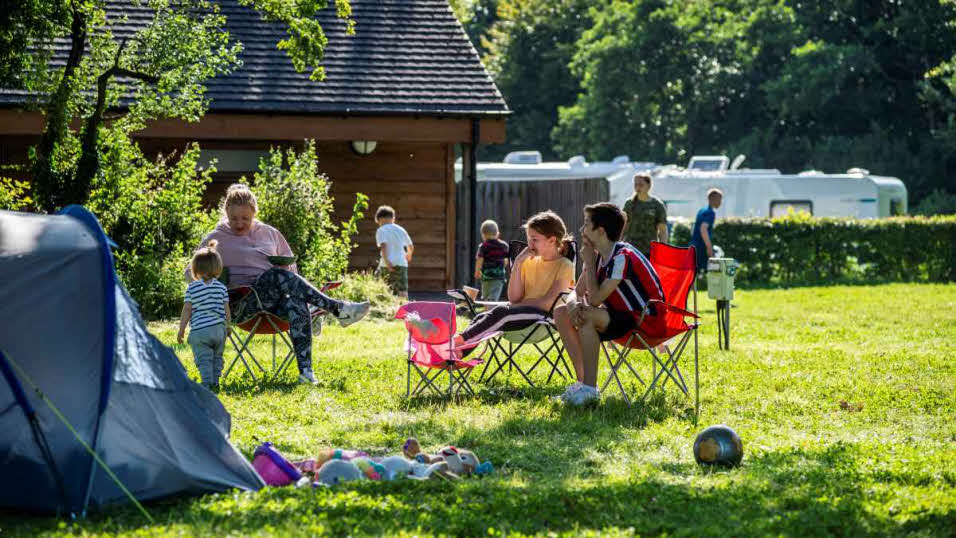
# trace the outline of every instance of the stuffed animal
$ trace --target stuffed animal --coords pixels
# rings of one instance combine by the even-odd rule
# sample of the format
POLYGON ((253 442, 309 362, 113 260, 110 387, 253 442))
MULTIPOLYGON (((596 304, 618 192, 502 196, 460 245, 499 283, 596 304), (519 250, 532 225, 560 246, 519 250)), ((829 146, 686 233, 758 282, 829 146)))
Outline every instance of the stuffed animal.
POLYGON ((333 486, 349 481, 360 480, 366 476, 358 466, 354 462, 337 459, 332 459, 323 464, 315 475, 316 482, 322 484, 333 486))
POLYGON ((406 457, 425 464, 432 464, 446 461, 449 472, 462 476, 474 474, 490 474, 494 468, 490 463, 486 465, 481 463, 476 455, 471 451, 457 448, 451 445, 444 447, 436 455, 429 455, 422 452, 420 445, 416 438, 412 437, 407 439, 403 447, 403 451, 406 457))

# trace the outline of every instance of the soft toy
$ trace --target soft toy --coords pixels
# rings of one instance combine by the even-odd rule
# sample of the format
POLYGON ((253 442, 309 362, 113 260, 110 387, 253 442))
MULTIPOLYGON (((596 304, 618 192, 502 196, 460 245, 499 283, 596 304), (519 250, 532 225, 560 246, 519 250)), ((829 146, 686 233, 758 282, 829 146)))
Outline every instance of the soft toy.
POLYGON ((446 462, 449 471, 458 475, 483 474, 490 474, 494 467, 489 463, 483 465, 472 451, 460 449, 450 445, 442 448, 436 455, 429 455, 422 452, 418 441, 413 437, 407 439, 403 447, 403 451, 406 457, 428 465, 439 462, 446 462))
POLYGON ((332 459, 323 464, 315 475, 316 483, 332 486, 350 481, 361 480, 366 476, 355 462, 336 459, 332 459))
POLYGON ((359 457, 351 461, 361 470, 365 477, 371 480, 383 480, 386 475, 386 469, 379 463, 365 457, 359 457))

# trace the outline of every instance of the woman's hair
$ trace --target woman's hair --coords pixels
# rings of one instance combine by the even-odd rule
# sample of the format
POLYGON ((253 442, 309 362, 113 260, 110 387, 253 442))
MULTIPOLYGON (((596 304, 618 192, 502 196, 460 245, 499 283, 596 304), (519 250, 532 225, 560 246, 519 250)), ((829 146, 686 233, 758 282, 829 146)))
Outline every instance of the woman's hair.
POLYGON ((218 242, 215 240, 210 240, 206 247, 200 248, 193 256, 190 267, 193 278, 198 279, 202 277, 208 277, 217 278, 222 272, 223 267, 222 260, 216 249, 218 242))
POLYGON ((526 230, 531 229, 547 237, 554 237, 559 243, 559 250, 562 255, 566 255, 570 247, 570 243, 574 240, 573 236, 567 234, 566 226, 562 219, 555 212, 548 210, 537 214, 533 216, 526 222, 525 226, 526 230))
POLYGON ((258 212, 257 199, 248 186, 240 183, 235 183, 229 186, 221 203, 220 209, 223 217, 226 218, 228 208, 231 207, 246 205, 252 209, 254 214, 258 212))

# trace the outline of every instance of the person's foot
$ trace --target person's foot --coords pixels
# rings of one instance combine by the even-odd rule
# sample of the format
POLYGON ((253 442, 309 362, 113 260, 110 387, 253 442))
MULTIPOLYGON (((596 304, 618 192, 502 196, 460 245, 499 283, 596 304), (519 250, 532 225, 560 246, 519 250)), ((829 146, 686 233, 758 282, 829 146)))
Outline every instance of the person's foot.
POLYGON ((339 310, 337 318, 342 327, 346 327, 362 319, 368 314, 370 307, 370 303, 367 301, 361 303, 345 302, 339 310))
POLYGON ((579 390, 568 396, 565 402, 568 405, 581 406, 593 401, 598 401, 600 398, 600 391, 595 387, 582 384, 579 390))
POLYGON ((576 381, 568 386, 564 392, 560 395, 553 397, 552 399, 557 402, 567 402, 567 399, 573 394, 581 390, 584 385, 581 383, 576 381))
POLYGON ((304 368, 299 375, 298 379, 300 384, 310 384, 314 385, 319 384, 311 368, 304 368))

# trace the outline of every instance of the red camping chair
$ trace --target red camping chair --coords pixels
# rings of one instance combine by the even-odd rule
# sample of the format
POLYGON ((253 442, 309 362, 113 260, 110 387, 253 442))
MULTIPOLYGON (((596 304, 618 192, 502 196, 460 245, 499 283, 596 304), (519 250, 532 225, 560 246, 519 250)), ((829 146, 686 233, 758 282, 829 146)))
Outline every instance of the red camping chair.
POLYGON ((399 308, 394 318, 404 320, 408 335, 405 342, 405 349, 407 353, 407 382, 406 397, 417 396, 429 389, 443 397, 458 396, 463 390, 472 396, 474 392, 468 381, 468 377, 475 366, 484 362, 480 356, 466 360, 462 360, 462 351, 476 346, 484 341, 495 337, 498 333, 491 334, 481 340, 459 348, 454 347, 454 336, 456 332, 456 311, 455 304, 450 302, 422 302, 408 303, 399 308), (436 383, 444 371, 449 377, 447 390, 443 391, 436 383), (413 391, 411 384, 411 373, 414 369, 418 374, 420 379, 413 391))
POLYGON ((657 334, 649 334, 640 328, 613 342, 616 358, 612 360, 608 347, 602 343, 604 354, 611 368, 609 374, 602 387, 602 392, 614 379, 627 403, 632 403, 620 378, 621 367, 625 366, 646 389, 639 400, 643 401, 660 381, 662 388, 670 379, 688 397, 689 390, 678 365, 680 359, 693 334, 694 346, 695 413, 699 412, 698 322, 687 323, 686 318, 698 319, 696 289, 696 255, 693 247, 681 248, 658 242, 651 242, 650 263, 656 269, 667 302, 649 301, 658 308, 666 309, 664 329, 657 334), (645 350, 651 355, 654 374, 649 384, 644 382, 627 359, 632 350, 645 350), (661 344, 683 334, 675 347, 666 354, 658 355, 655 348, 661 344), (688 295, 693 288, 693 312, 686 310, 688 295))
MULTIPOLYGON (((234 319, 228 333, 228 338, 237 354, 223 373, 222 378, 226 377, 237 362, 241 362, 255 383, 259 380, 249 362, 257 367, 264 379, 268 373, 251 351, 250 345, 255 335, 271 335, 272 345, 271 352, 273 373, 271 379, 272 383, 288 368, 294 357, 294 350, 290 338, 287 334, 290 328, 289 322, 281 317, 266 310, 263 306, 253 287, 245 286, 229 290, 230 305, 237 305, 232 311, 248 310, 254 313, 240 321, 234 319), (281 361, 277 361, 277 339, 285 345, 285 351, 281 361), (238 333, 237 328, 245 332, 245 338, 238 333)), ((313 323, 319 322, 318 317, 325 314, 324 310, 312 307, 309 312, 313 323)), ((326 283, 320 289, 323 293, 341 286, 340 281, 326 283)))

